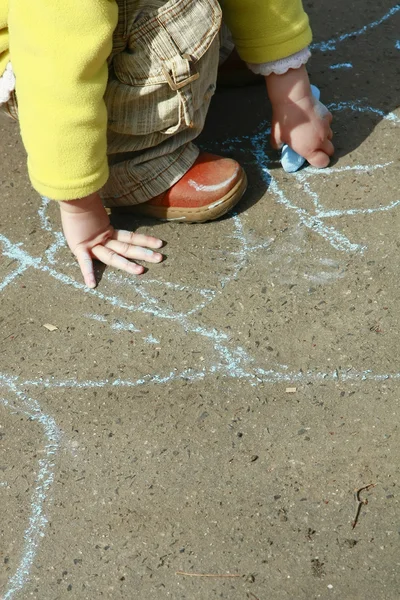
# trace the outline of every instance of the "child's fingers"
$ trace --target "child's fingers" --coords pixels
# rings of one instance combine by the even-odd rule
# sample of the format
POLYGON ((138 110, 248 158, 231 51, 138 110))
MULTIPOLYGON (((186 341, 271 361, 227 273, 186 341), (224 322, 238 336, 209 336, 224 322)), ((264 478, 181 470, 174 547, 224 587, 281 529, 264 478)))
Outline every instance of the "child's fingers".
POLYGON ((323 127, 324 125, 325 134, 328 140, 331 140, 333 137, 333 132, 331 126, 332 121, 332 117, 331 113, 327 113, 329 114, 323 118, 324 122, 323 127))
POLYGON ((115 230, 113 235, 113 239, 126 243, 133 245, 155 249, 158 249, 162 247, 163 243, 161 239, 150 236, 135 233, 123 230, 115 230))
POLYGON ((312 152, 306 157, 309 164, 317 168, 324 168, 328 166, 330 161, 330 157, 334 154, 334 147, 331 141, 327 139, 323 143, 320 148, 312 152))
POLYGON ((327 139, 323 144, 321 149, 329 156, 333 156, 335 150, 334 146, 330 140, 331 139, 327 139))
POLYGON ((92 254, 99 260, 105 264, 127 272, 131 274, 141 274, 144 272, 144 268, 141 266, 129 261, 128 259, 120 255, 112 249, 102 245, 97 245, 92 248, 92 254))
POLYGON ((105 242, 105 247, 110 249, 122 256, 129 259, 133 259, 147 261, 153 263, 157 263, 161 262, 163 258, 162 254, 155 252, 150 248, 133 245, 128 242, 124 242, 112 239, 105 242))
POLYGON ((327 139, 321 146, 320 148, 312 152, 306 157, 309 164, 317 168, 324 168, 328 166, 330 162, 330 158, 334 153, 334 147, 331 141, 327 139))
POLYGON ((94 272, 93 262, 91 257, 87 250, 81 249, 77 249, 76 253, 76 257, 82 273, 86 285, 90 288, 96 288, 96 281, 95 277, 94 272))

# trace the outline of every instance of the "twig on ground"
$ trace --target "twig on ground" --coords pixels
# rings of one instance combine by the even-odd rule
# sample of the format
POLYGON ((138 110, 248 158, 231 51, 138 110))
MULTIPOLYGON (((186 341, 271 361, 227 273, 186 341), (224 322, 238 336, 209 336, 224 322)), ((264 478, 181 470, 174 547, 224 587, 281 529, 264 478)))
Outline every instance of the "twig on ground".
POLYGON ((371 484, 364 486, 355 491, 355 496, 357 504, 357 508, 356 513, 354 520, 352 524, 352 529, 354 529, 357 525, 361 510, 361 507, 368 504, 368 499, 362 500, 360 497, 360 493, 363 491, 367 491, 373 488, 377 485, 375 484, 371 484))
POLYGON ((181 571, 176 571, 175 575, 180 575, 192 577, 198 577, 219 578, 238 578, 242 576, 239 574, 208 574, 196 573, 192 573, 181 571))

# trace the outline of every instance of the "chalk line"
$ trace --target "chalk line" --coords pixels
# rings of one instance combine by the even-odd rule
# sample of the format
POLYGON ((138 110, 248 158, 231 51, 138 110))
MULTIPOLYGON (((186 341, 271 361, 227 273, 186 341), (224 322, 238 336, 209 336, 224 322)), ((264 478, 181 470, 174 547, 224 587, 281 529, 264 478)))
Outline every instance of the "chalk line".
POLYGON ((334 64, 329 67, 331 70, 348 69, 352 69, 353 67, 352 63, 336 63, 338 64, 334 64))
MULTIPOLYGON (((281 366, 282 370, 270 369, 255 367, 253 372, 233 370, 228 364, 208 367, 200 370, 186 369, 181 372, 172 370, 163 375, 148 374, 137 379, 113 379, 76 381, 76 379, 57 380, 56 378, 42 378, 25 380, 20 384, 26 387, 53 389, 95 389, 111 387, 132 388, 153 385, 162 385, 176 381, 183 380, 194 382, 202 380, 211 375, 222 374, 228 378, 248 379, 256 385, 261 383, 270 384, 288 383, 292 382, 301 384, 315 383, 323 381, 328 382, 335 382, 339 381, 346 382, 373 382, 377 383, 389 380, 400 381, 400 373, 385 373, 375 372, 371 369, 366 369, 359 371, 352 368, 328 371, 309 370, 305 371, 292 371, 281 366)), ((236 356, 240 357, 239 349, 236 356)))
POLYGON ((285 194, 278 184, 277 180, 273 178, 267 166, 268 162, 268 157, 262 147, 255 137, 254 142, 254 151, 259 160, 261 174, 266 184, 274 194, 278 203, 281 204, 295 213, 299 219, 299 222, 325 239, 333 247, 338 250, 346 252, 364 252, 365 246, 353 243, 345 236, 332 227, 325 225, 322 219, 316 215, 311 215, 307 210, 300 207, 293 203, 285 194))
MULTIPOLYGON (((368 209, 347 209, 339 211, 328 211, 324 209, 318 194, 312 190, 306 179, 313 175, 327 176, 331 174, 349 171, 368 172, 375 169, 383 169, 392 163, 392 161, 383 164, 347 166, 338 168, 329 168, 320 170, 310 167, 296 174, 294 178, 301 183, 305 192, 311 199, 316 210, 314 215, 307 210, 295 204, 284 192, 279 186, 277 179, 273 177, 268 167, 269 159, 264 147, 263 133, 251 137, 254 154, 258 162, 261 173, 265 183, 275 195, 278 203, 297 214, 300 223, 307 227, 322 237, 336 249, 345 252, 357 252, 362 253, 366 250, 366 246, 353 243, 335 228, 324 223, 323 219, 344 216, 354 216, 358 214, 366 215, 391 210, 397 207, 400 202, 394 201, 387 206, 368 209)), ((362 106, 360 102, 342 102, 342 103, 330 105, 330 110, 342 110, 349 109, 361 112, 372 112, 389 121, 400 123, 400 119, 393 113, 386 114, 382 111, 368 106, 362 106)))
POLYGON ((28 526, 24 533, 24 542, 22 556, 14 575, 9 579, 3 600, 10 600, 26 585, 41 540, 44 535, 44 531, 48 522, 47 516, 44 510, 44 503, 50 500, 49 495, 50 489, 54 481, 54 458, 59 447, 61 435, 53 417, 43 413, 37 401, 31 398, 21 391, 16 383, 16 378, 8 377, 0 373, 0 387, 5 387, 15 395, 17 402, 11 402, 4 398, 0 398, 0 404, 14 412, 23 413, 33 421, 38 422, 42 426, 46 442, 44 449, 45 456, 38 461, 39 469, 35 481, 35 488, 31 497, 31 512, 28 526))
POLYGON ((318 50, 322 51, 335 50, 338 44, 346 40, 351 38, 358 37, 377 27, 386 21, 400 11, 400 4, 393 6, 393 7, 379 19, 376 20, 364 26, 357 30, 334 37, 327 41, 318 42, 311 45, 311 50, 318 50))
POLYGON ((16 269, 6 276, 0 284, 0 292, 4 289, 18 277, 24 273, 29 267, 31 265, 28 265, 20 264, 17 269, 16 269))
POLYGON ((350 109, 356 112, 361 112, 363 113, 370 112, 377 115, 382 119, 397 123, 399 123, 400 119, 395 113, 391 112, 387 113, 383 110, 371 107, 372 106, 362 105, 362 100, 358 100, 354 101, 345 101, 337 103, 332 103, 328 104, 329 110, 334 111, 340 111, 350 109))
POLYGON ((400 199, 387 205, 379 207, 373 208, 361 208, 338 210, 330 210, 322 211, 318 213, 321 218, 329 218, 347 216, 363 215, 367 215, 382 212, 386 212, 392 210, 400 205, 400 199))
POLYGON ((300 172, 295 174, 296 177, 302 181, 303 180, 311 176, 328 176, 334 174, 342 174, 346 172, 371 172, 375 170, 379 170, 384 169, 393 164, 394 164, 394 161, 390 161, 381 164, 369 165, 348 165, 340 167, 328 167, 324 169, 318 169, 314 167, 310 166, 300 172))

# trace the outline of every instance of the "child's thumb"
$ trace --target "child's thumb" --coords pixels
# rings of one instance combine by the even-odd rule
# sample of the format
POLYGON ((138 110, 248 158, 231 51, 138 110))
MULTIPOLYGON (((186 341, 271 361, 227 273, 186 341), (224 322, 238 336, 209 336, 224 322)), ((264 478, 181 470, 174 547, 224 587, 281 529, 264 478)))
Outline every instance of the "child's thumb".
POLYGON ((281 138, 281 133, 279 123, 274 123, 272 127, 271 134, 271 145, 274 149, 278 150, 281 149, 284 144, 281 138))

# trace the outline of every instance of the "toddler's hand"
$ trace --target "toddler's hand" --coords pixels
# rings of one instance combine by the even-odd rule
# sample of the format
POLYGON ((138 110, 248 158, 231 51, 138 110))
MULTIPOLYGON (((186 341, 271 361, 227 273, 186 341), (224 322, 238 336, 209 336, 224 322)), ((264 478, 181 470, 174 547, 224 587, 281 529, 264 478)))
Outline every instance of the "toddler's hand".
POLYGON ((278 149, 284 144, 288 144, 293 150, 303 157, 313 166, 320 168, 327 167, 334 152, 334 147, 331 141, 333 135, 330 125, 332 121, 332 115, 324 105, 313 97, 307 73, 304 67, 294 70, 289 70, 285 75, 271 75, 267 77, 267 86, 273 110, 272 133, 272 145, 278 149))
POLYGON ((111 226, 109 218, 102 204, 100 197, 97 193, 80 200, 60 202, 61 217, 64 234, 69 247, 77 259, 87 286, 93 289, 96 285, 93 263, 94 259, 132 274, 140 274, 144 272, 144 268, 127 259, 144 260, 153 263, 160 263, 163 258, 161 254, 153 251, 162 247, 163 242, 159 239, 153 237, 121 230, 116 230, 111 226))

